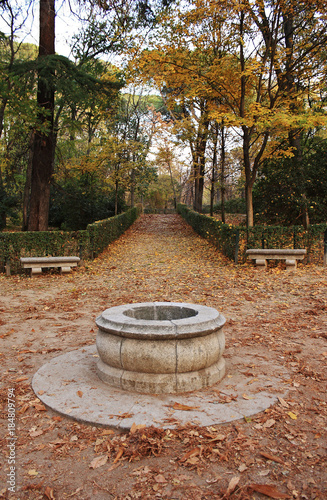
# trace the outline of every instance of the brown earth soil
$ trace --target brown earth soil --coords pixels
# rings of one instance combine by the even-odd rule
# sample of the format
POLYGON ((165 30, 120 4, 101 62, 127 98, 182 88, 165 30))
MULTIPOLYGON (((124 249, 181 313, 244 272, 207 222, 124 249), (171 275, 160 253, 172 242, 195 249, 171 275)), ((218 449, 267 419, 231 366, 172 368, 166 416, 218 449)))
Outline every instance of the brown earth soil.
MULTIPOLYGON (((98 258, 62 277, 54 270, 34 279, 24 275, 7 277, 0 274, 1 402, 1 443, 0 498, 27 499, 126 499, 239 499, 290 498, 308 500, 327 499, 326 439, 327 409, 326 400, 327 320, 326 268, 300 264, 296 271, 286 272, 281 265, 261 271, 248 264, 235 266, 197 235, 177 215, 148 215, 142 217, 98 258), (269 363, 276 361, 289 371, 288 394, 264 412, 237 422, 205 428, 190 426, 168 430, 137 427, 126 433, 84 425, 60 416, 46 409, 31 389, 31 380, 37 369, 55 356, 94 343, 96 335, 95 317, 109 306, 154 300, 202 303, 216 308, 226 316, 226 356, 241 355, 243 348, 254 351, 269 363), (15 406, 15 432, 17 440, 11 441, 8 401, 15 406), (15 493, 8 492, 10 467, 14 467, 15 493)), ((247 374, 256 377, 255 356, 247 374)), ((230 401, 217 391, 220 401, 227 405, 230 401)))

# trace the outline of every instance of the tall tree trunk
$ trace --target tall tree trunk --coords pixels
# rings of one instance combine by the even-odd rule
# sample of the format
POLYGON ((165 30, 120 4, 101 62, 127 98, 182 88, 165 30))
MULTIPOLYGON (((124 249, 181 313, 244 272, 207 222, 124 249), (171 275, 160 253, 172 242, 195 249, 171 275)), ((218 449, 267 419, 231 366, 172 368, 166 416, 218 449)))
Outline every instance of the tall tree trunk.
MULTIPOLYGON (((250 135, 249 128, 245 125, 242 126, 243 136, 243 161, 245 176, 245 188, 246 210, 246 215, 247 227, 252 227, 254 226, 252 188, 253 184, 251 181, 252 175, 250 153, 250 135)), ((240 107, 240 117, 244 118, 245 116, 246 83, 245 66, 245 58, 243 42, 244 32, 244 25, 245 15, 244 11, 241 11, 240 16, 240 53, 241 75, 241 84, 240 107)))
POLYGON ((34 149, 34 131, 31 131, 30 135, 28 161, 27 165, 25 183, 23 197, 23 219, 22 230, 27 232, 28 226, 29 209, 30 203, 31 178, 32 172, 32 165, 34 149))
POLYGON ((118 197, 119 183, 118 178, 116 178, 115 183, 115 215, 119 214, 118 213, 118 197))
POLYGON ((225 215, 225 193, 226 189, 225 182, 225 160, 226 156, 225 151, 225 132, 224 125, 222 122, 221 131, 221 215, 222 221, 224 224, 226 220, 225 215))
MULTIPOLYGON (((291 100, 291 105, 290 107, 292 112, 296 113, 297 109, 296 96, 296 92, 293 69, 293 58, 294 42, 293 38, 294 28, 293 11, 286 9, 283 13, 283 24, 286 52, 286 84, 285 86, 288 94, 291 100)), ((299 178, 301 187, 302 209, 302 215, 304 228, 308 229, 310 224, 308 208, 308 202, 305 191, 305 178, 303 170, 303 164, 302 145, 301 143, 302 131, 299 129, 289 131, 289 143, 293 150, 294 158, 299 174, 299 178)))
POLYGON ((168 165, 170 176, 171 183, 173 192, 174 200, 174 205, 175 211, 177 208, 177 199, 175 187, 173 177, 171 165, 170 161, 168 159, 168 165))
POLYGON ((54 92, 51 73, 49 79, 49 69, 45 69, 42 63, 46 57, 55 53, 55 0, 40 0, 40 27, 39 56, 38 81, 37 101, 40 108, 39 117, 39 121, 41 126, 37 126, 34 135, 34 150, 32 162, 31 188, 30 201, 30 209, 28 227, 28 231, 44 231, 48 229, 48 219, 50 199, 50 183, 53 172, 54 152, 53 124, 54 114, 54 92))
POLYGON ((253 227, 254 223, 253 199, 253 190, 251 185, 246 185, 245 194, 246 203, 247 227, 253 227))
POLYGON ((254 223, 253 198, 252 195, 253 182, 253 178, 251 169, 250 150, 250 138, 247 126, 243 126, 243 157, 245 176, 245 188, 246 210, 246 217, 247 227, 253 227, 254 223))
POLYGON ((131 180, 130 186, 131 200, 131 208, 133 208, 135 203, 135 169, 132 169, 131 174, 130 180, 131 180))
POLYGON ((203 195, 204 187, 205 165, 205 154, 207 142, 209 121, 205 120, 202 124, 199 125, 199 129, 193 156, 194 183, 194 210, 200 213, 202 212, 203 195))
POLYGON ((204 185, 205 163, 205 160, 204 151, 202 156, 202 153, 201 155, 198 159, 198 163, 196 166, 195 189, 194 204, 194 210, 200 213, 202 212, 203 197, 204 185))
POLYGON ((215 141, 214 146, 213 156, 212 165, 211 181, 210 198, 210 216, 212 217, 214 212, 214 208, 215 190, 216 177, 217 165, 217 141, 215 141))

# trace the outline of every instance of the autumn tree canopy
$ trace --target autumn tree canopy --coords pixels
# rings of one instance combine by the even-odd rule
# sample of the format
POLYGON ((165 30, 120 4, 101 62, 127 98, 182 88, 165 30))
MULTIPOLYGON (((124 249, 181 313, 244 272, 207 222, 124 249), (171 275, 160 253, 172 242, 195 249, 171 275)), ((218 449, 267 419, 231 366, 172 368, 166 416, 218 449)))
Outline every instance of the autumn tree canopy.
POLYGON ((255 218, 253 190, 259 177, 275 178, 269 173, 280 165, 288 165, 297 175, 297 209, 304 225, 308 226, 312 212, 311 194, 306 181, 307 174, 305 141, 310 137, 314 146, 325 139, 327 7, 325 2, 317 0, 232 0, 145 1, 118 0, 80 3, 81 30, 71 38, 71 59, 55 54, 55 0, 40 0, 41 29, 38 56, 35 50, 17 42, 25 18, 22 9, 8 0, 1 4, 2 15, 10 28, 0 39, 2 77, 0 83, 0 138, 1 142, 0 211, 2 227, 15 204, 22 206, 23 229, 40 230, 48 227, 49 202, 69 189, 72 197, 72 185, 83 194, 96 185, 100 199, 114 197, 116 213, 122 197, 132 206, 137 198, 143 200, 149 186, 156 182, 152 172, 165 164, 176 204, 182 194, 195 210, 202 212, 204 203, 211 205, 211 214, 219 192, 223 218, 228 179, 236 175, 245 195, 248 226, 252 226, 255 218), (158 123, 168 124, 175 141, 191 155, 182 175, 168 166, 179 163, 177 149, 165 149, 155 135, 158 123), (152 141, 157 141, 157 166, 149 161, 152 141))
MULTIPOLYGON (((162 92, 167 88, 166 101, 173 117, 177 108, 184 114, 190 100, 202 100, 206 107, 206 117, 203 130, 208 130, 210 122, 223 123, 239 136, 242 147, 248 226, 253 225, 254 218, 252 196, 252 190, 260 165, 269 158, 290 156, 296 161, 300 177, 302 173, 301 136, 305 130, 318 128, 325 125, 326 119, 320 98, 325 91, 325 47, 327 39, 327 8, 325 2, 271 0, 263 1, 246 1, 197 0, 182 3, 169 14, 164 16, 160 28, 151 39, 150 46, 143 51, 136 65, 136 69, 141 79, 150 79, 162 92)), ((201 186, 204 170, 201 164, 203 153, 194 161, 195 198, 201 195, 201 186)), ((190 120, 175 120, 187 135, 190 131, 190 120)), ((308 223, 306 201, 303 195, 303 213, 306 224, 308 223)), ((193 126, 202 114, 198 113, 193 120, 193 126)), ((195 203, 195 209, 201 209, 201 203, 195 203)))

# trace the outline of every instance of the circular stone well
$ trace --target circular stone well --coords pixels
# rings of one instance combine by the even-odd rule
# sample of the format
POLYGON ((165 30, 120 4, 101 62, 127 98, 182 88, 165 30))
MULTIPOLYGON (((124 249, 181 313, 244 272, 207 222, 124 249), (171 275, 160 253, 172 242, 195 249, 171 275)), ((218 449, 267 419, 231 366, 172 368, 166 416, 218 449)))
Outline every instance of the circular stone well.
POLYGON ((96 320, 98 331, 96 342, 97 350, 100 358, 97 364, 97 374, 102 381, 124 390, 150 394, 181 393, 197 390, 210 386, 221 380, 225 374, 225 361, 222 355, 225 348, 225 339, 223 329, 225 318, 214 308, 195 304, 166 302, 128 304, 110 308, 104 311, 96 320))

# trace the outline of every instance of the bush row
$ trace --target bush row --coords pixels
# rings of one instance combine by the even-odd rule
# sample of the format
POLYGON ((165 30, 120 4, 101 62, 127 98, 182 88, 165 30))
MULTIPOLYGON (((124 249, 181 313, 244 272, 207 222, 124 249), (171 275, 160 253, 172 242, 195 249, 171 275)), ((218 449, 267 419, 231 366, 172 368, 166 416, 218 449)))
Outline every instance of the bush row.
POLYGON ((262 225, 247 229, 243 226, 233 226, 229 224, 225 224, 220 221, 206 215, 198 213, 190 209, 183 204, 179 204, 177 208, 178 213, 188 222, 197 233, 211 242, 226 256, 236 262, 245 262, 246 258, 246 250, 249 248, 305 248, 307 252, 306 262, 323 264, 327 233, 327 224, 317 224, 311 225, 307 231, 301 226, 283 227, 285 226, 268 226, 262 225))
POLYGON ((112 242, 116 239, 136 220, 140 212, 139 208, 132 208, 132 209, 111 218, 89 224, 85 230, 75 231, 50 231, 30 232, 0 233, 0 267, 1 271, 5 269, 6 263, 10 265, 11 272, 16 273, 20 272, 21 268, 19 258, 24 257, 57 256, 76 255, 85 260, 94 258, 100 253, 112 242))

